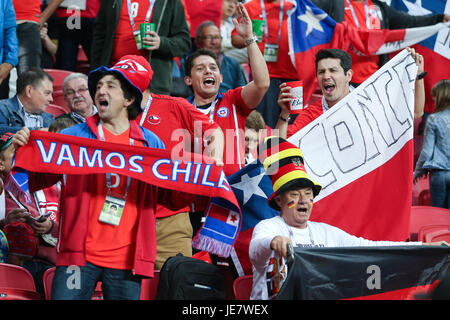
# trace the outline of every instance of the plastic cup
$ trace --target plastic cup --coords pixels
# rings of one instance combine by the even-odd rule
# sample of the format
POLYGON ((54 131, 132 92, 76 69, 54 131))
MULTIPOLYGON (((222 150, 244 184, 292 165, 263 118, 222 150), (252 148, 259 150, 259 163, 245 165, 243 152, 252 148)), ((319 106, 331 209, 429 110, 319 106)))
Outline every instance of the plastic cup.
POLYGON ((290 82, 287 82, 286 85, 290 87, 291 87, 290 93, 294 96, 290 103, 290 113, 292 114, 296 114, 300 112, 303 108, 303 81, 294 81, 290 82))
POLYGON ((146 37, 149 35, 145 34, 149 31, 155 31, 155 24, 153 23, 142 23, 140 24, 140 28, 141 40, 142 48, 150 48, 150 46, 149 45, 145 45, 143 41, 144 37, 146 37))
POLYGON ((264 30, 265 22, 264 20, 252 19, 252 25, 253 31, 257 37, 257 42, 261 42, 262 41, 262 37, 264 30))

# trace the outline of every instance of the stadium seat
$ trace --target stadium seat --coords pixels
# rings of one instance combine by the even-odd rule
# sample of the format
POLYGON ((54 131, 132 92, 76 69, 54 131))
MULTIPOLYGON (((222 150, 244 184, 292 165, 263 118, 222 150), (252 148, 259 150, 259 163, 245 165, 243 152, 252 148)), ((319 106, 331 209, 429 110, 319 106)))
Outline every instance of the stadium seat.
POLYGON ((22 267, 10 264, 4 263, 0 263, 0 300, 40 300, 41 298, 39 294, 36 290, 35 284, 32 276, 29 271, 22 267))
POLYGON ((54 104, 60 106, 66 110, 66 113, 68 113, 71 111, 69 107, 67 105, 64 99, 64 94, 62 90, 54 90, 53 95, 53 100, 52 104, 54 104))
POLYGON ((450 224, 446 225, 428 225, 423 227, 419 229, 418 234, 418 241, 427 242, 433 242, 428 240, 431 238, 435 235, 439 235, 449 233, 450 235, 450 224))
POLYGON ((77 72, 83 73, 87 75, 89 73, 90 65, 87 57, 81 45, 80 44, 78 49, 77 64, 77 72))
POLYGON ((156 295, 158 286, 160 271, 155 269, 154 274, 154 278, 146 278, 142 279, 141 286, 141 293, 140 300, 156 300, 156 295))
MULTIPOLYGON (((51 297, 51 291, 54 274, 55 273, 56 267, 52 267, 54 268, 47 269, 44 274, 43 277, 44 288, 45 294, 45 299, 50 301, 51 297)), ((92 300, 103 300, 103 293, 101 288, 101 284, 100 280, 97 284, 92 297, 92 300)))
POLYGON ((45 69, 43 70, 50 74, 53 79, 53 91, 62 91, 63 82, 66 77, 72 73, 72 72, 67 70, 53 69, 45 69))
POLYGON ((235 299, 236 300, 249 300, 251 294, 253 282, 253 276, 251 275, 244 275, 234 280, 233 284, 233 288, 235 299))
POLYGON ((430 206, 412 206, 411 210, 410 223, 410 241, 418 241, 418 233, 420 229, 425 226, 432 225, 450 225, 450 210, 443 208, 434 207, 430 206))
POLYGON ((66 114, 67 112, 68 111, 64 108, 58 105, 54 104, 47 105, 46 112, 50 113, 56 117, 62 114, 66 114))
POLYGON ((429 177, 427 174, 427 177, 421 178, 414 184, 413 183, 412 196, 412 205, 415 206, 431 206, 431 198, 429 192, 429 177))

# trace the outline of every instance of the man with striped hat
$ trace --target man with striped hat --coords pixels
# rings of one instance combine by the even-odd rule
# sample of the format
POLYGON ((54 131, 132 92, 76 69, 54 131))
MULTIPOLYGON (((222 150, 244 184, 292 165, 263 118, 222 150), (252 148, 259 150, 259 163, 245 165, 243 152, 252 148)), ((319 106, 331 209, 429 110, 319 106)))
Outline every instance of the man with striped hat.
POLYGON ((280 211, 280 215, 261 221, 255 226, 249 248, 249 256, 253 266, 253 287, 250 299, 269 299, 275 296, 282 284, 283 276, 274 282, 276 272, 283 269, 283 265, 279 264, 278 271, 276 269, 276 257, 285 257, 289 256, 288 248, 297 247, 329 247, 362 246, 421 245, 421 242, 373 241, 351 235, 341 229, 324 223, 309 221, 313 207, 313 200, 320 192, 321 186, 310 178, 305 169, 302 151, 293 144, 278 136, 270 136, 265 139, 258 148, 260 160, 263 164, 267 174, 271 177, 274 192, 268 200, 268 204, 273 208, 280 211))

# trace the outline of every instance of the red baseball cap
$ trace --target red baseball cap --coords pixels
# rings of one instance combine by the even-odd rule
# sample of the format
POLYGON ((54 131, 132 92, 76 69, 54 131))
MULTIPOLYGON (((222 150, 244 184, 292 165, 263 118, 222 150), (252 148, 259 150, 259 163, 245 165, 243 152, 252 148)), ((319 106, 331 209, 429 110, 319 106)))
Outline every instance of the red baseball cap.
POLYGON ((89 73, 88 82, 89 91, 92 98, 94 99, 96 90, 97 83, 105 74, 112 73, 119 75, 129 86, 131 90, 135 93, 138 104, 140 106, 142 99, 142 92, 148 88, 153 75, 153 71, 148 61, 144 57, 136 55, 126 55, 119 59, 119 60, 113 67, 109 68, 105 66, 102 66, 94 70, 89 73))

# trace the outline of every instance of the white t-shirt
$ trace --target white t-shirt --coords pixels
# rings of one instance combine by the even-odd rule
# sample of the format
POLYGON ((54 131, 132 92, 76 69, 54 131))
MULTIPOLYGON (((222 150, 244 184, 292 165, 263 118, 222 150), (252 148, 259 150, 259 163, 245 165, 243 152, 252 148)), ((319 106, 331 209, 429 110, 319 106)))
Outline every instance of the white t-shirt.
POLYGON ((270 247, 271 240, 277 236, 283 236, 290 237, 295 247, 343 247, 366 246, 390 246, 413 245, 421 245, 423 242, 373 241, 351 235, 344 231, 336 227, 323 223, 308 221, 306 229, 301 229, 288 226, 280 215, 272 218, 260 221, 255 227, 252 236, 249 249, 249 254, 253 267, 253 287, 250 299, 263 300, 268 300, 268 295, 266 281, 266 270, 273 251, 270 247))

